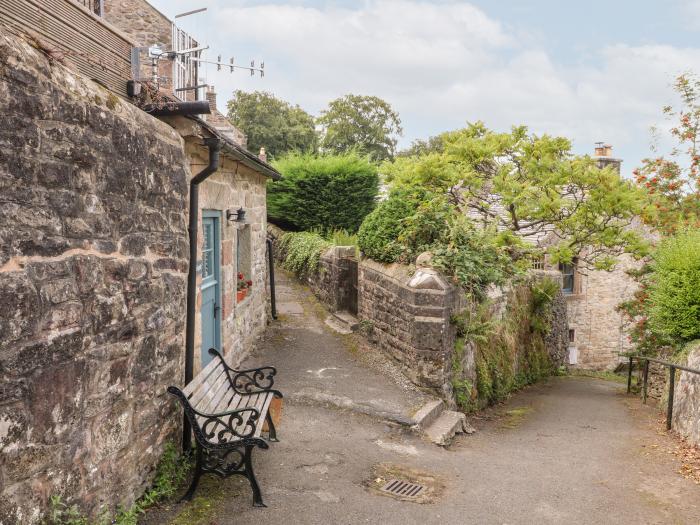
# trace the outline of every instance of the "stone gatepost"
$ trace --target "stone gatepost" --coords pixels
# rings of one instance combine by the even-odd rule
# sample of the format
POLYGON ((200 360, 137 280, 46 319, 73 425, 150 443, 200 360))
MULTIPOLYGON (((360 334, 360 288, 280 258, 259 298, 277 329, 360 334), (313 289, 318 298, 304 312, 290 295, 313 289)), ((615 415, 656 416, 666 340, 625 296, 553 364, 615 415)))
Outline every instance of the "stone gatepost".
POLYGON ((418 386, 429 390, 448 401, 452 399, 451 374, 451 360, 454 349, 455 332, 450 319, 458 303, 458 295, 455 287, 436 271, 427 267, 420 267, 412 275, 408 267, 396 264, 386 265, 364 258, 359 265, 358 292, 359 310, 358 314, 361 324, 365 326, 371 340, 394 359, 408 378, 418 386))

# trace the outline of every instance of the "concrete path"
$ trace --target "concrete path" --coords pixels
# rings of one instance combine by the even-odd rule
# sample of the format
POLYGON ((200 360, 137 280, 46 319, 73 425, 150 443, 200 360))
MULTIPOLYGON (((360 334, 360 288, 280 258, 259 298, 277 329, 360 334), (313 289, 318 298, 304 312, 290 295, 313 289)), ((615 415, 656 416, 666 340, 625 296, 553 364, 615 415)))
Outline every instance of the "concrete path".
POLYGON ((477 434, 459 436, 447 451, 423 440, 403 426, 386 422, 379 413, 404 414, 420 397, 406 387, 408 403, 401 398, 404 389, 382 375, 381 361, 371 357, 367 368, 362 349, 353 347, 352 340, 326 332, 305 292, 286 282, 280 288, 284 314, 271 330, 251 364, 265 362, 280 367, 280 388, 288 394, 279 431, 280 443, 273 443, 268 451, 256 451, 255 465, 268 509, 253 508, 250 490, 245 479, 235 478, 224 481, 208 476, 193 503, 160 508, 148 514, 142 523, 183 525, 212 524, 519 524, 700 524, 700 487, 677 474, 681 464, 672 453, 675 441, 658 428, 658 413, 640 405, 638 398, 626 396, 621 384, 581 377, 558 377, 519 392, 506 403, 473 419, 477 434), (421 475, 435 491, 424 504, 395 500, 369 488, 393 472, 421 475), (349 400, 347 404, 324 401, 323 393, 349 400))
POLYGON ((410 425, 412 415, 428 398, 417 390, 381 353, 363 343, 362 338, 351 335, 339 335, 323 322, 329 315, 306 287, 291 279, 287 273, 278 270, 276 280, 277 304, 279 319, 270 326, 263 340, 246 364, 252 366, 274 364, 279 370, 276 386, 285 394, 286 403, 332 406, 410 425))

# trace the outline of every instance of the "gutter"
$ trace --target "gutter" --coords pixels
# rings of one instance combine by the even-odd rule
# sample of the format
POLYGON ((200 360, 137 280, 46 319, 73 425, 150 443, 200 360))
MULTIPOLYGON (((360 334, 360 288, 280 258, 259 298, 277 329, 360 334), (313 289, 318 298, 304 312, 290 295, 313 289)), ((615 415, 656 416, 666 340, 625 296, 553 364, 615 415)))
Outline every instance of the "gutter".
MULTIPOLYGON (((189 262, 187 288, 186 336, 185 359, 185 386, 191 382, 193 378, 196 295, 198 225, 199 215, 198 193, 199 185, 218 170, 221 142, 218 138, 208 138, 203 141, 209 152, 209 162, 207 166, 191 179, 189 195, 189 223, 188 227, 189 247, 189 262)), ((191 428, 185 416, 183 440, 183 449, 187 452, 191 447, 191 428)))

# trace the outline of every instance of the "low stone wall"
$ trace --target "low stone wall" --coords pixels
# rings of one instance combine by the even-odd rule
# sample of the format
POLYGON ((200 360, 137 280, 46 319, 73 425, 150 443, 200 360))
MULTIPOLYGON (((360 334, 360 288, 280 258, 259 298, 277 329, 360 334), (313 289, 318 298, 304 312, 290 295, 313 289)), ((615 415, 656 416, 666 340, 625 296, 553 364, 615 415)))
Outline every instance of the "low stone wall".
POLYGON ((358 293, 359 297, 359 319, 364 325, 371 341, 394 358, 406 376, 417 385, 426 388, 447 399, 452 399, 450 375, 452 354, 454 349, 455 329, 450 321, 451 316, 459 306, 459 299, 454 287, 446 282, 437 272, 428 269, 420 270, 411 276, 407 267, 398 264, 386 265, 364 258, 359 265, 358 293))
MULTIPOLYGON (((695 446, 700 446, 700 375, 678 371, 676 380, 674 400, 674 410, 672 422, 673 429, 695 446)), ((700 370, 700 341, 695 341, 689 350, 687 359, 684 364, 689 367, 700 370)))
MULTIPOLYGON (((356 248, 352 246, 333 246, 320 256, 318 271, 305 278, 305 283, 309 286, 316 297, 332 312, 344 310, 356 313, 357 309, 357 295, 358 263, 356 255, 356 248)), ((286 255, 280 246, 279 240, 285 232, 276 226, 269 224, 267 228, 268 237, 272 239, 275 259, 278 264, 283 264, 286 255)))

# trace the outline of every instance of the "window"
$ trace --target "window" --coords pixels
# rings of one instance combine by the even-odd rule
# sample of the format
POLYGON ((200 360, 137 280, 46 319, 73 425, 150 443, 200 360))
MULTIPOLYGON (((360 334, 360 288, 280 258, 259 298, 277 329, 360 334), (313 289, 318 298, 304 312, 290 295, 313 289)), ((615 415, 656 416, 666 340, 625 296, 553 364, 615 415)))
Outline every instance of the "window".
POLYGON ((237 272, 244 275, 245 280, 252 280, 251 249, 251 230, 250 225, 246 225, 237 230, 236 241, 236 264, 237 272))
POLYGON ((574 343, 575 341, 575 329, 569 329, 568 333, 569 335, 569 343, 574 343))
POLYGON ((564 293, 571 294, 575 293, 576 287, 576 259, 571 263, 559 263, 559 269, 562 274, 563 282, 562 288, 564 293))
POLYGON ((538 256, 533 258, 532 263, 532 269, 537 270, 544 270, 545 268, 545 260, 544 256, 538 256))

